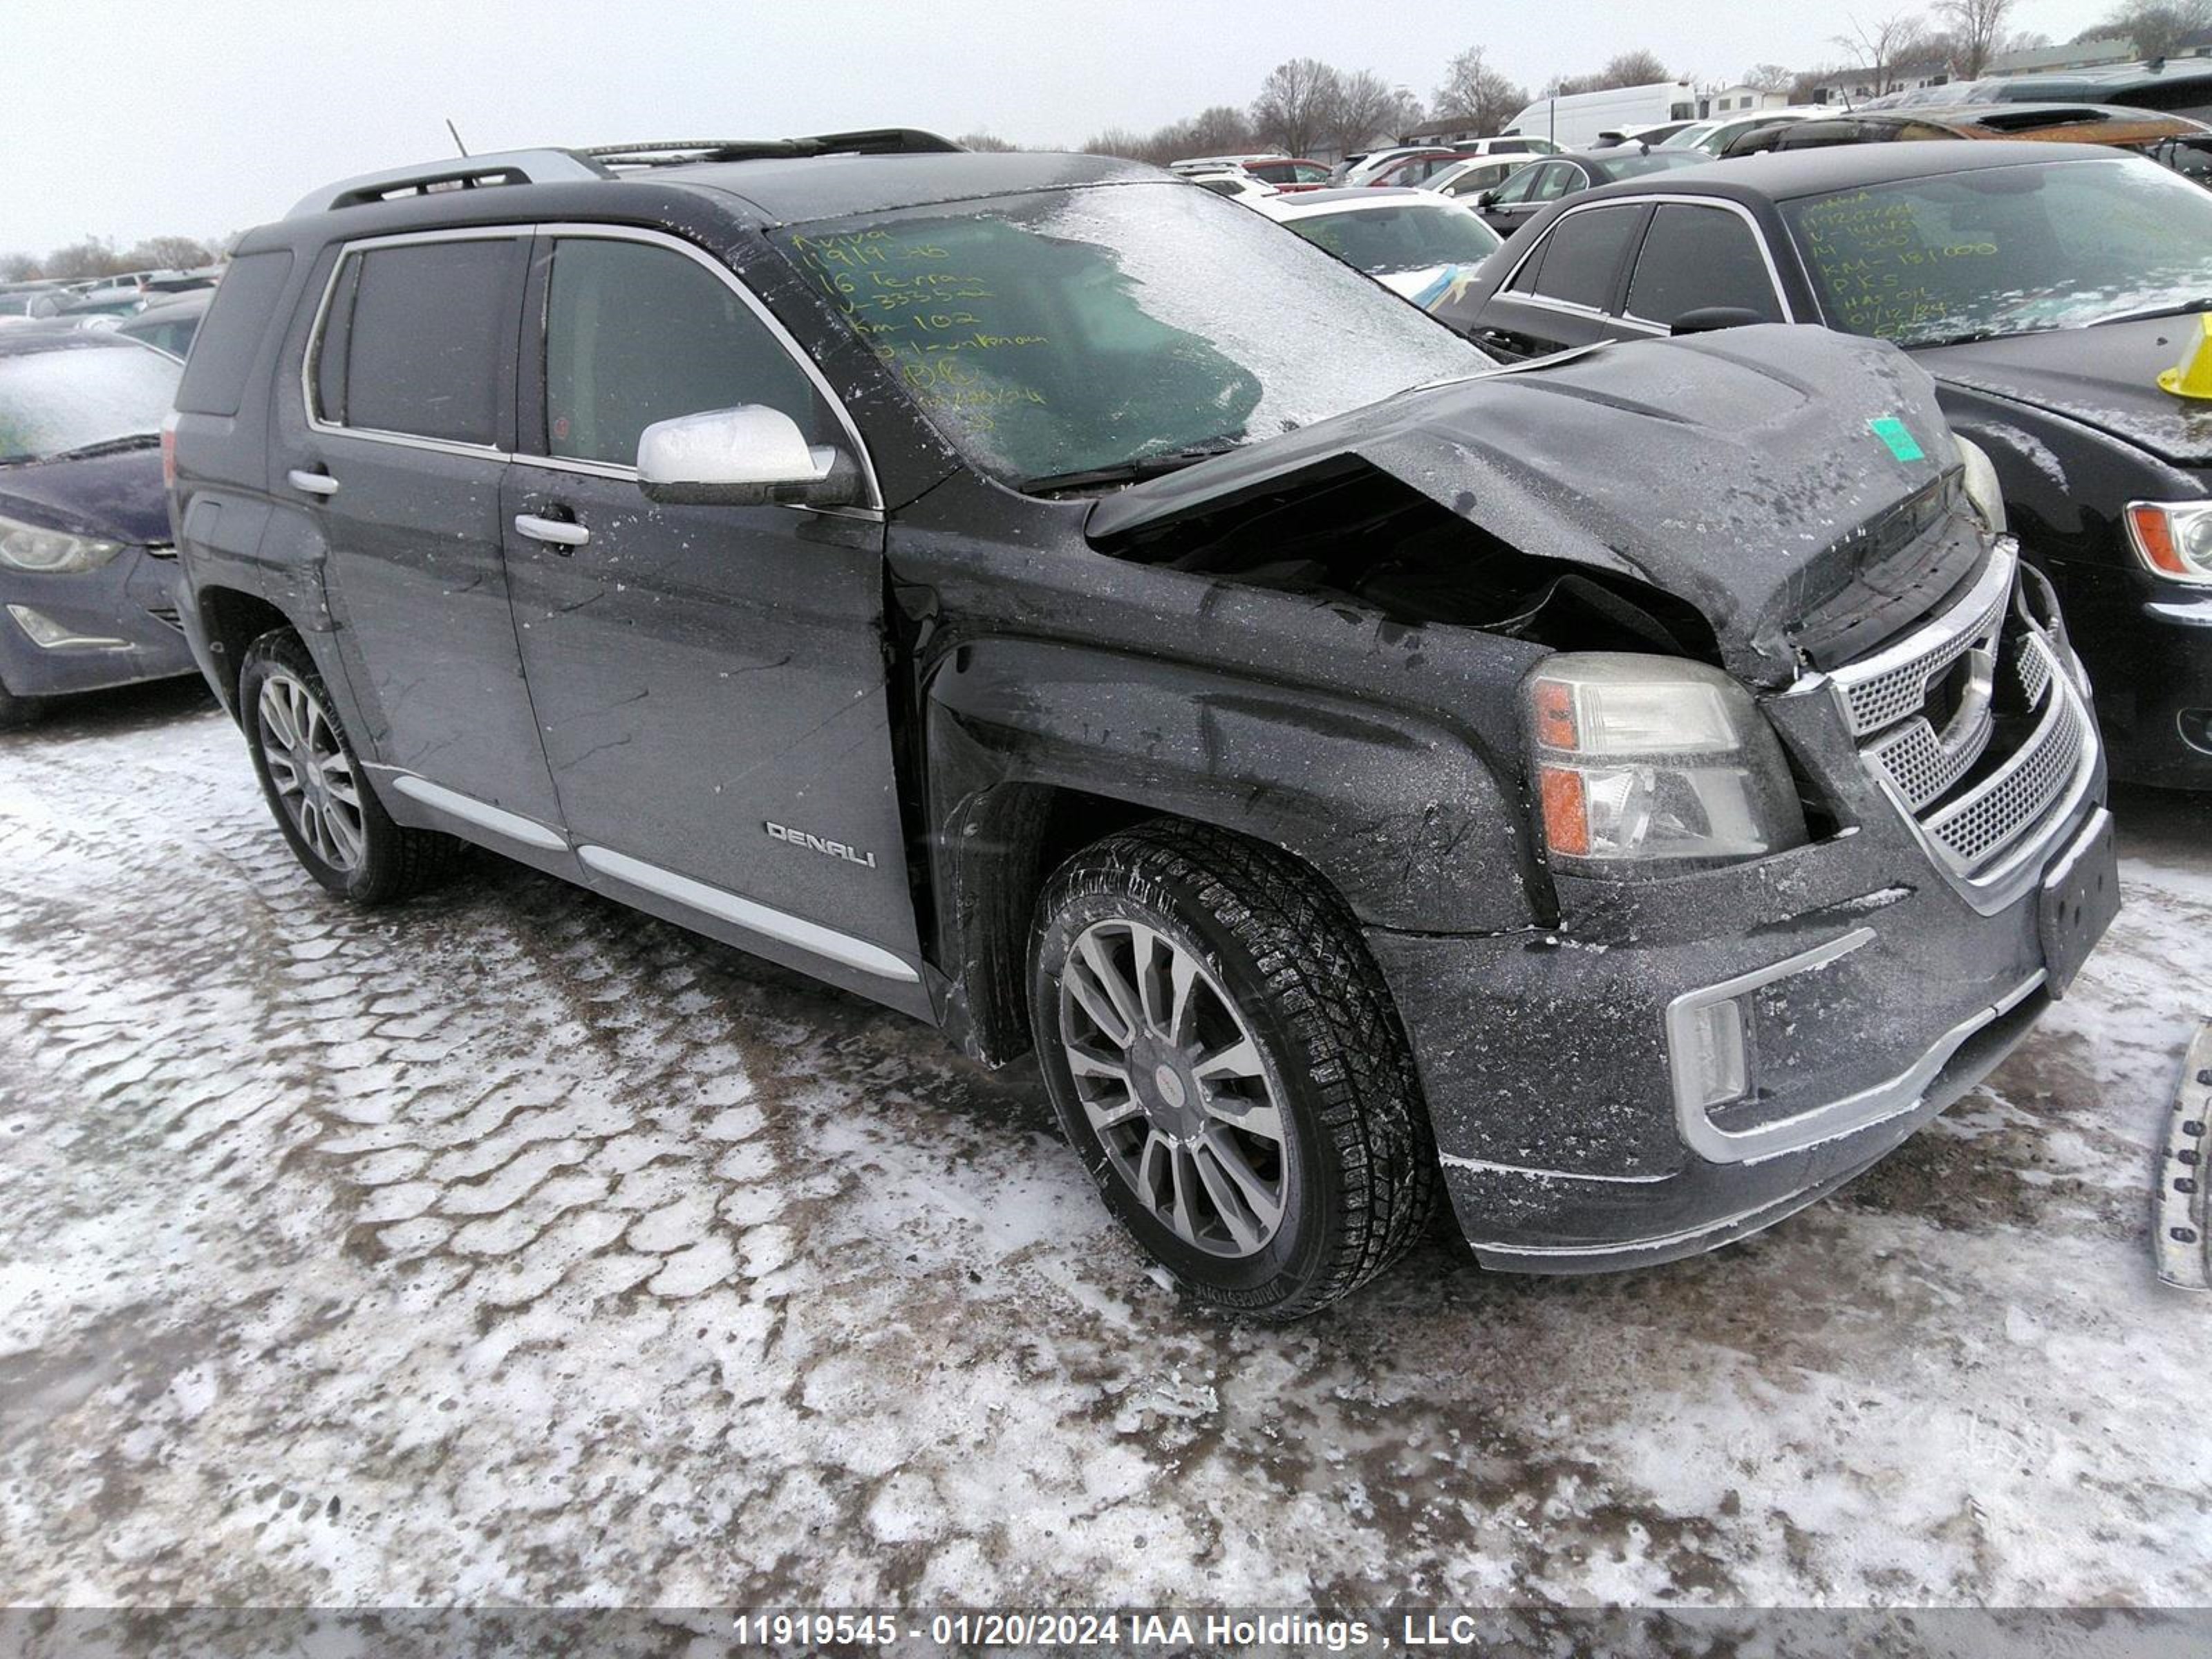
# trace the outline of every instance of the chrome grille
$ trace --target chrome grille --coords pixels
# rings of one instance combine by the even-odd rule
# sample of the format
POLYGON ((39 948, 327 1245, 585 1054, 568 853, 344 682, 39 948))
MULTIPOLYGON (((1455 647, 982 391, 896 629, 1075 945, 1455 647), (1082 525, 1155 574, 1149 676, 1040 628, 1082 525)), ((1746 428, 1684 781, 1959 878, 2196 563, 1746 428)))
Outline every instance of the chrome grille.
POLYGON ((1869 770, 1905 811, 1949 875, 1969 885, 1994 881, 2026 855, 2022 846, 2075 793, 2095 755, 2094 725, 2051 638, 2017 598, 2017 557, 2005 543, 1965 597, 1899 642, 1832 675, 1839 703, 1869 770), (2022 699, 2001 728, 1990 703, 1996 678, 2010 679, 2022 699), (2011 751, 1992 751, 2002 729, 2011 751))
MULTIPOLYGON (((2019 832, 2039 821, 2064 793, 2085 756, 2086 720, 2078 699, 2062 696, 2051 699, 2041 721, 2007 767, 1953 803, 1926 817, 1923 826, 1962 869, 1972 870, 2003 850, 2019 832)), ((2045 650, 2039 638, 2029 641, 2030 651, 2045 650)))
POLYGON ((1931 684, 1978 642, 1991 640, 2001 625, 2012 594, 2012 561, 2005 560, 2006 580, 1999 583, 1986 575, 1953 612, 1942 619, 1943 636, 1902 653, 1883 652, 1862 666, 1871 671, 1846 683, 1844 672, 1835 677, 1844 688, 1846 713, 1854 735, 1862 737, 1884 729, 1923 708, 1931 684))

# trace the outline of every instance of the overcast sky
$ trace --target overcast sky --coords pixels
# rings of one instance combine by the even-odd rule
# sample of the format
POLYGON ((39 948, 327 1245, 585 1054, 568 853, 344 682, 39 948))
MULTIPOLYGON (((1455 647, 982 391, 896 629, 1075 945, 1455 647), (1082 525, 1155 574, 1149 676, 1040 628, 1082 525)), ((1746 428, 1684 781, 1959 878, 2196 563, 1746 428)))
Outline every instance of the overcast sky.
MULTIPOLYGON (((770 137, 890 124, 1072 146, 1105 126, 1153 127, 1214 102, 1248 103, 1269 67, 1297 55, 1370 70, 1426 99, 1456 51, 1480 43, 1510 76, 1531 86, 1641 46, 1692 78, 1732 78, 1759 61, 1796 66, 1833 59, 1850 0, 1513 1, 1479 4, 1422 0, 607 0, 584 5, 564 0, 0 0, 0 95, 8 181, 0 192, 0 251, 44 252, 89 234, 129 241, 166 232, 213 238, 276 216, 319 182, 451 152, 442 122, 452 116, 471 150, 674 137, 770 137)), ((2018 0, 2014 24, 2065 40, 2114 8, 2098 0, 2018 0)), ((1911 7, 1911 0, 1869 0, 1856 9, 1869 19, 1911 7)))

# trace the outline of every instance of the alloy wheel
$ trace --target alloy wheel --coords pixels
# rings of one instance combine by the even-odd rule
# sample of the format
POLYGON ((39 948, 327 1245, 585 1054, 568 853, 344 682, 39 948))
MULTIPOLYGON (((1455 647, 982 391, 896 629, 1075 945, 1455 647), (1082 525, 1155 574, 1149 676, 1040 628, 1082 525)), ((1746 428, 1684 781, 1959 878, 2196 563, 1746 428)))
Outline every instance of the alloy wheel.
POLYGON ((1091 925, 1073 942, 1059 986, 1060 1037, 1078 1100, 1117 1176, 1152 1216, 1188 1245, 1224 1258, 1251 1256, 1267 1245, 1283 1222, 1288 1159, 1283 1104, 1272 1072, 1238 1009, 1206 966, 1182 944, 1139 921, 1113 917, 1091 925))
POLYGON ((361 798, 352 762, 326 714, 308 688, 293 675, 279 671, 264 678, 256 703, 263 757, 283 809, 308 848, 325 864, 340 872, 351 872, 360 865, 365 851, 361 798))

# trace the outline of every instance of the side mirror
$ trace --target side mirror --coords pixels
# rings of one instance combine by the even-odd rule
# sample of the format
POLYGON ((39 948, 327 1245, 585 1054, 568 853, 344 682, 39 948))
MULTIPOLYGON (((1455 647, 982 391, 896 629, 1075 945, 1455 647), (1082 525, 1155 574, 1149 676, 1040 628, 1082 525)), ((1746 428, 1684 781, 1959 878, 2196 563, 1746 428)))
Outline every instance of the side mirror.
POLYGON ((1482 190, 1476 195, 1473 205, 1478 210, 1488 210, 1496 205, 1497 191, 1495 188, 1482 190))
POLYGON ((1692 309, 1679 315, 1671 325, 1670 333, 1676 337, 1765 324, 1770 319, 1756 311, 1745 307, 1715 306, 1692 309))
POLYGON ((795 421, 780 410, 760 405, 743 405, 675 417, 649 425, 640 436, 637 462, 639 487, 648 499, 661 504, 849 506, 860 500, 859 471, 853 459, 832 447, 810 447, 795 421))

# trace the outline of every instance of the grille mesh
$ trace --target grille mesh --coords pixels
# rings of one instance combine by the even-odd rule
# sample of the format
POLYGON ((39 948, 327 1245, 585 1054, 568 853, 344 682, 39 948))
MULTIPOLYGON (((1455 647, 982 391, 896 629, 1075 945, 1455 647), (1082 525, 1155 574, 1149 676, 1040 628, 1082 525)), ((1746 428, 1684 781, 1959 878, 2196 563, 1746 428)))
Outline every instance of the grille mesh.
POLYGON ((1990 860, 2045 815, 2063 793, 2084 756, 2086 725, 2077 700, 2061 696, 2007 769, 1955 804, 1930 817, 1925 827, 1962 866, 1971 869, 1990 860))
POLYGON ((1992 571, 1983 580, 1998 584, 1994 598, 1930 621, 1901 660, 1844 666, 1832 675, 1846 719, 1861 744, 1862 760, 1913 815, 1942 860, 1963 879, 1990 866, 2039 825, 2066 793, 2090 758, 2094 745, 2092 720, 2058 668, 2057 647, 2023 614, 2007 621, 2017 583, 1992 571), (2015 680, 2035 720, 2030 735, 2009 753, 1988 754, 1993 728, 1960 733, 1948 753, 1937 729, 1948 718, 1939 683, 1955 663, 1977 647, 1996 648, 2000 674, 2015 680), (1962 788, 1962 782, 1979 771, 1986 775, 1962 788))
POLYGON ((1874 676, 1846 684, 1846 707, 1855 737, 1881 731, 1919 710, 1926 701, 1929 684, 1993 629, 2012 597, 2008 587, 1978 614, 1963 620, 1958 631, 1921 654, 1874 676))

